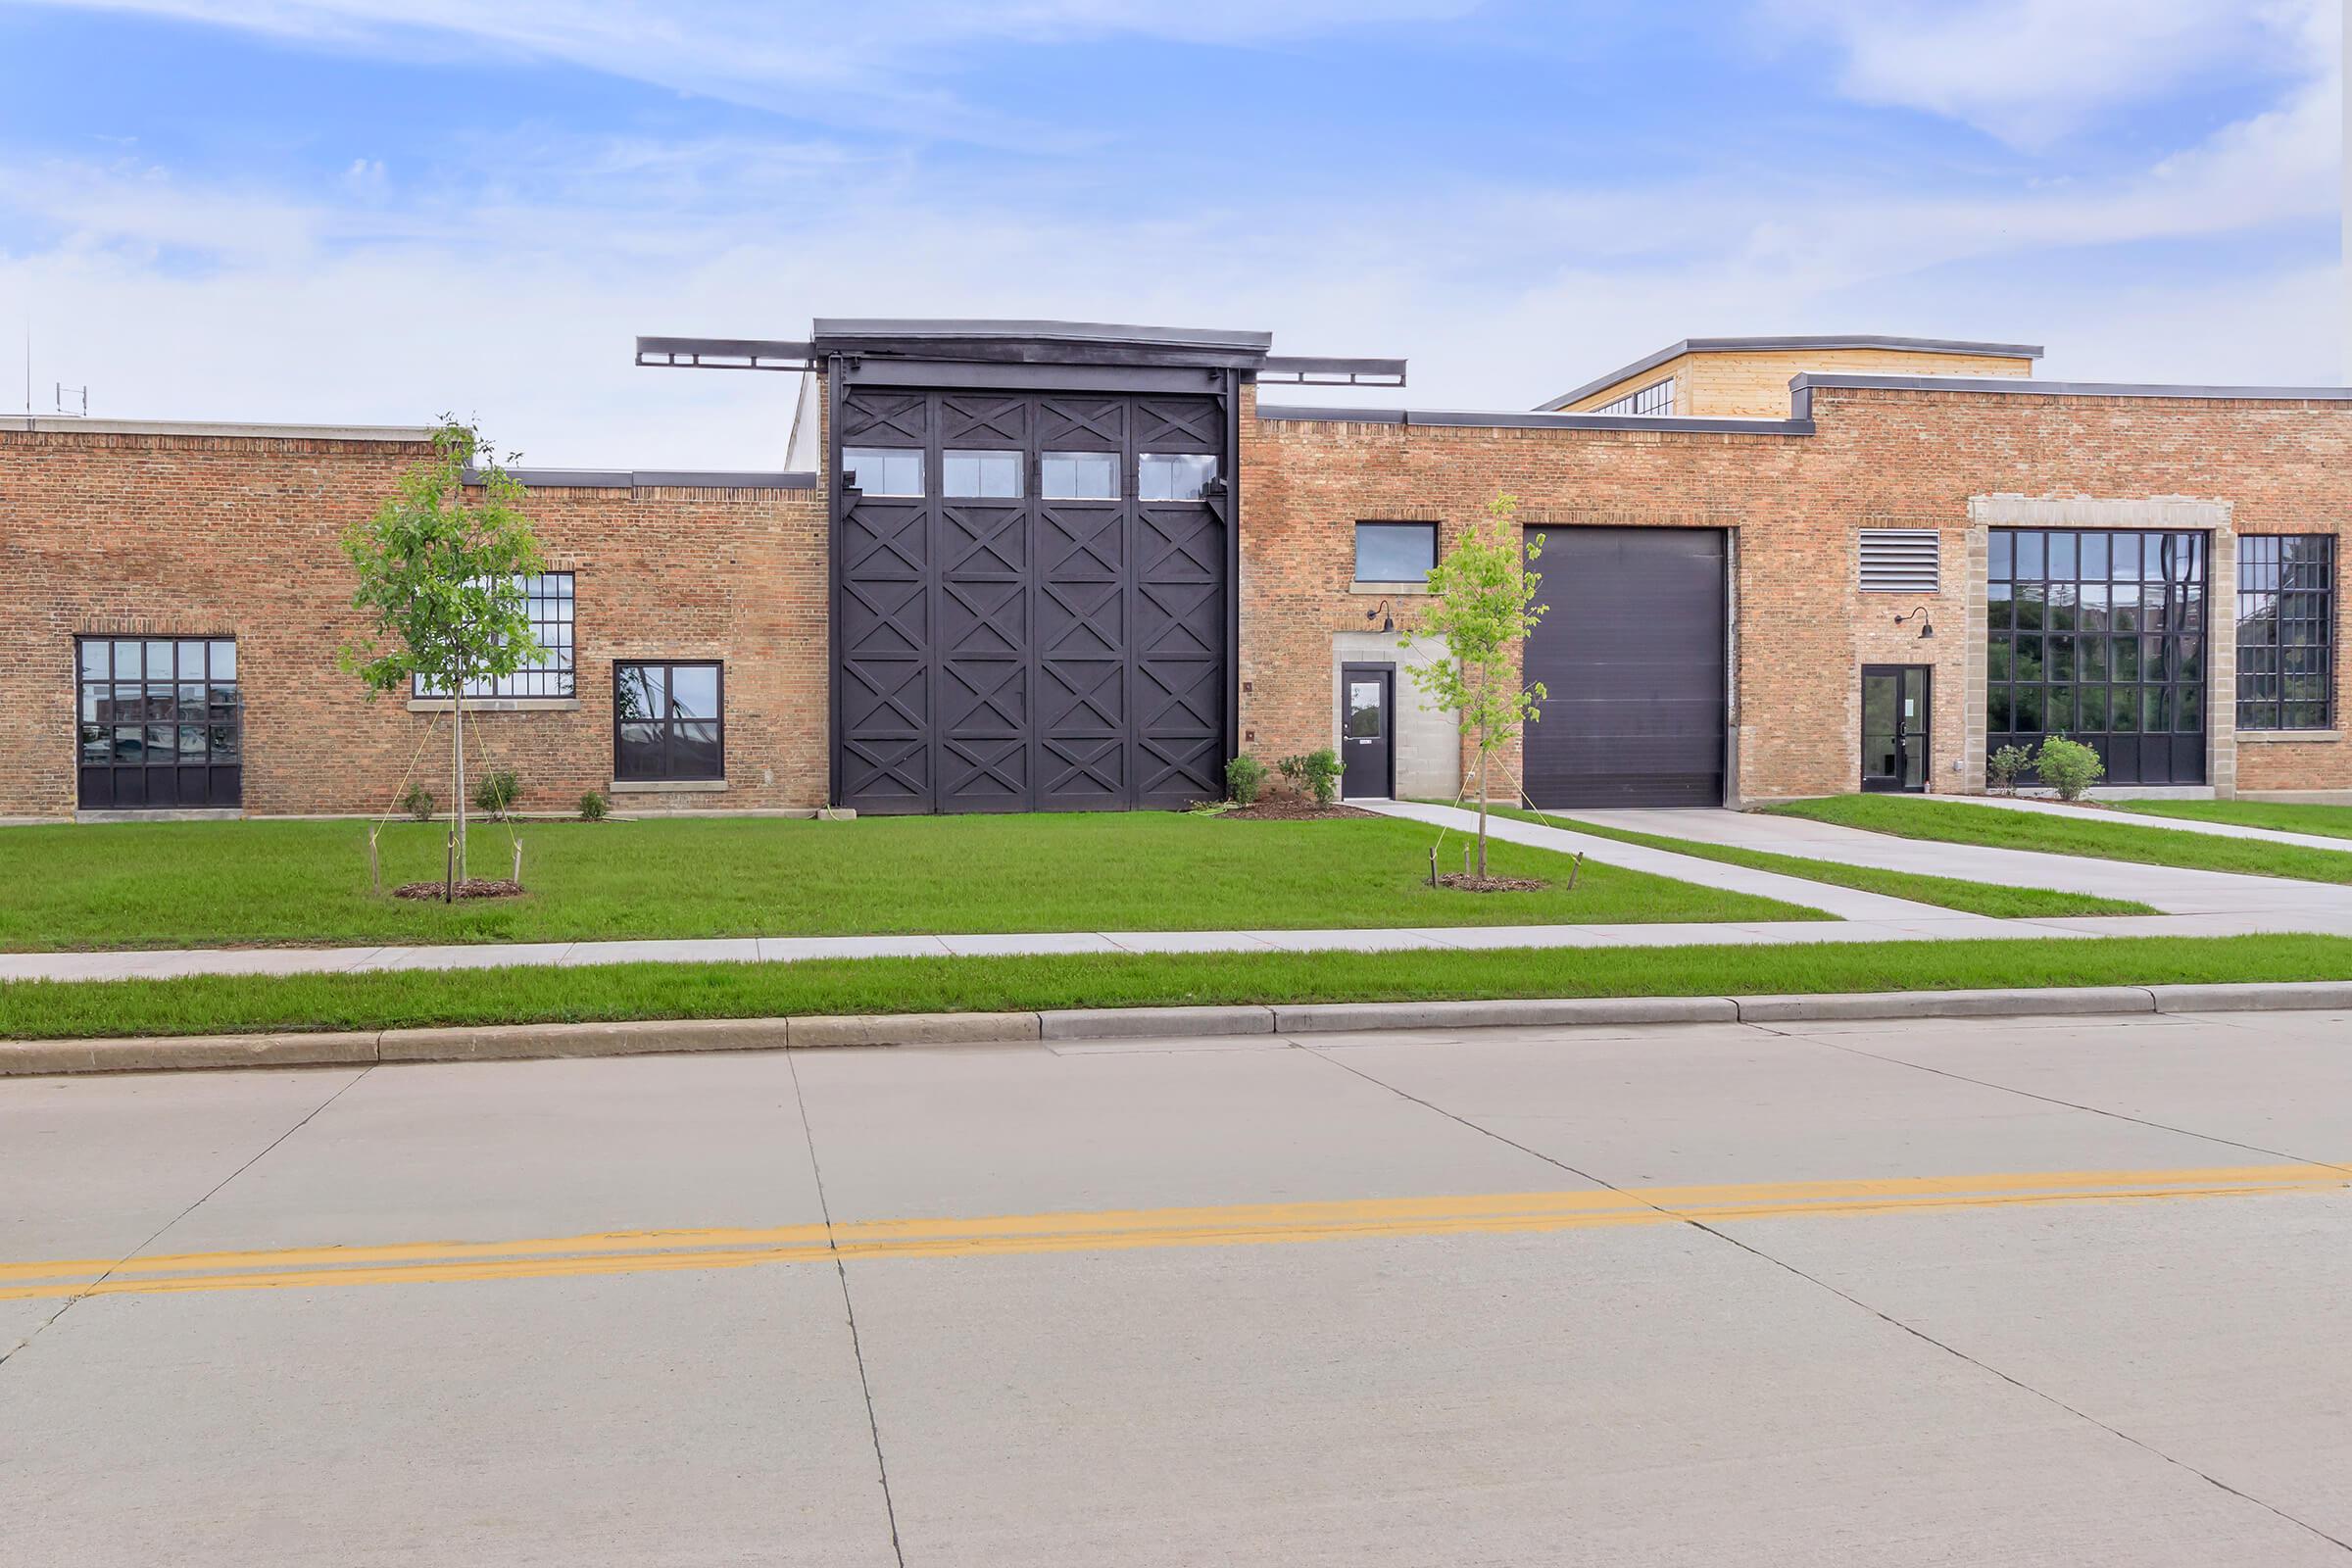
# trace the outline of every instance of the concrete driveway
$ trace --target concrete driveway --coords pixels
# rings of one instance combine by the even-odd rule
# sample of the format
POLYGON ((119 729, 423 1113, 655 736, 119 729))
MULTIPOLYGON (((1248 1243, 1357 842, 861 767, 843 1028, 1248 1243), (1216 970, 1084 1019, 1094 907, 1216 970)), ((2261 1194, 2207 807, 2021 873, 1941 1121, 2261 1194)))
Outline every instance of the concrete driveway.
MULTIPOLYGON (((1797 817, 1721 809, 1579 809, 1574 817, 1628 830, 1906 872, 2135 900, 2171 915, 2254 916, 2268 927, 2352 934, 2352 887, 1902 838, 1797 817)), ((2126 825, 2163 826, 2162 819, 2118 817, 2126 825)), ((2213 934, 2228 934, 2241 923, 2217 920, 2213 934)))
POLYGON ((1682 1027, 555 1061, 0 1082, 0 1507, 13 1563, 1536 1564, 2338 1564, 2352 1532, 2352 1361, 2339 1348, 2352 1288, 2352 1015, 2240 1015, 2098 1021, 1682 1027))

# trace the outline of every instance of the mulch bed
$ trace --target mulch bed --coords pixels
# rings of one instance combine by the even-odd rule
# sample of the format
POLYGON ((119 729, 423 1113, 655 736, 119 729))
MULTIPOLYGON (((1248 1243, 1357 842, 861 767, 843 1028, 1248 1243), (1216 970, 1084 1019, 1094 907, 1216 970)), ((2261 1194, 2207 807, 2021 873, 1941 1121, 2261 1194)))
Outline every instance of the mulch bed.
MULTIPOLYGON (((521 884, 510 879, 469 878, 458 883, 455 890, 455 899, 466 900, 515 897, 524 894, 521 884)), ((407 883, 394 889, 394 897, 401 899, 438 902, 444 898, 445 883, 441 881, 407 883)))
POLYGON ((1220 820, 1315 820, 1371 816, 1378 814, 1356 808, 1343 805, 1319 806, 1310 801, 1285 800, 1261 800, 1250 807, 1235 808, 1218 813, 1220 820))
POLYGON ((1438 885, 1450 890, 1480 893, 1543 891, 1550 885, 1542 879, 1492 876, 1482 877, 1461 873, 1447 873, 1437 877, 1438 885))

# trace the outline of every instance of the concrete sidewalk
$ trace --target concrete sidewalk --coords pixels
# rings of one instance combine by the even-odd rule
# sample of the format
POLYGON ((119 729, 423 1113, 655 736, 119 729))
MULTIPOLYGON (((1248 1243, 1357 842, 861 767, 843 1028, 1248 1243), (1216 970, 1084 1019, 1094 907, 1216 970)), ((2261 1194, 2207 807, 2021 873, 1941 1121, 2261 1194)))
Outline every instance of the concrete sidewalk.
MULTIPOLYGON (((2352 932, 2352 887, 2303 881, 1904 838, 1792 816, 1716 809, 1593 809, 1575 814, 1597 825, 1778 854, 1923 875, 1937 875, 2004 886, 2040 888, 2138 901, 2170 915, 2231 914, 2283 922, 2268 929, 2352 932)), ((1693 869, 1665 871, 1688 880, 1709 880, 1693 869)), ((1516 829, 1536 834, 1556 831, 1514 822, 1516 829)), ((1692 866, 1688 858, 1667 857, 1676 866, 1692 866)), ((1538 837, 1517 841, 1549 846, 1551 841, 1538 837)), ((1569 833, 1582 844, 1596 841, 1569 833)))

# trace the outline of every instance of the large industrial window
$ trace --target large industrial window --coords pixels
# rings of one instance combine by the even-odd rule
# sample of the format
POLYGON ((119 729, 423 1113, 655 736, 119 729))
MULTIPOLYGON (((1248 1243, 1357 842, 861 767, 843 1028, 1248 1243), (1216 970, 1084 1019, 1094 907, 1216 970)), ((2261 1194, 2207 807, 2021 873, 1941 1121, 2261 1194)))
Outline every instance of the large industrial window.
POLYGON ((2032 748, 2047 735, 2064 734, 2098 750, 2110 783, 2203 783, 2206 660, 2206 537, 2200 533, 2071 530, 1994 530, 1989 539, 1986 745, 1990 751, 2010 745, 2032 748))
POLYGON ((614 680, 615 727, 614 777, 618 780, 713 780, 723 778, 723 675, 717 662, 616 663, 614 680))
POLYGON ((1608 416, 1672 416, 1675 412, 1675 379, 1668 377, 1590 411, 1593 414, 1608 416))
POLYGON ((232 639, 114 639, 92 637, 77 639, 77 803, 84 810, 235 807, 241 803, 242 741, 236 645, 232 639))
MULTIPOLYGON (((540 657, 509 676, 467 683, 466 698, 572 698, 575 694, 574 667, 575 600, 573 572, 560 572, 522 578, 532 634, 542 649, 540 657)), ((420 699, 446 698, 449 694, 421 677, 415 682, 415 695, 420 699)))
POLYGON ((1374 583, 1423 583, 1437 561, 1438 525, 1430 522, 1358 522, 1355 526, 1354 581, 1374 583))
POLYGON ((2244 535, 2237 540, 2236 610, 2236 723, 2243 730, 2329 729, 2333 721, 2332 677, 2334 599, 2332 536, 2275 536, 2244 535))

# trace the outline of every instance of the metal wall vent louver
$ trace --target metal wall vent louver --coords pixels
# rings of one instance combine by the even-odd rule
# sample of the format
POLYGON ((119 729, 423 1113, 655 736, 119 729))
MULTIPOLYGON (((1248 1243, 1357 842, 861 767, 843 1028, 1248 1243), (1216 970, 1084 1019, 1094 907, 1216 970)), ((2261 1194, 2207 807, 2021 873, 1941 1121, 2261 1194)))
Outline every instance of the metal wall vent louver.
POLYGON ((1860 587, 1863 591, 1930 595, 1939 592, 1939 534, 1934 529, 1862 529, 1859 536, 1860 587))

